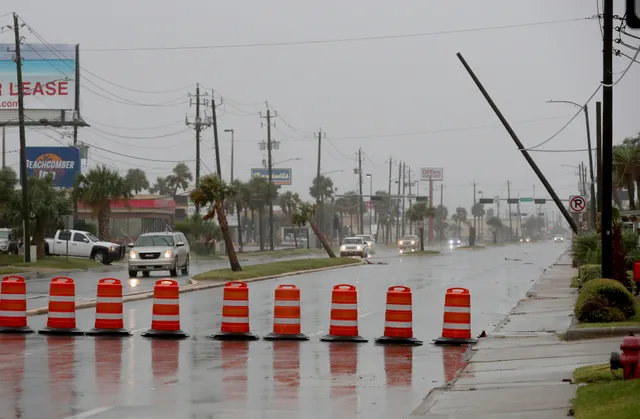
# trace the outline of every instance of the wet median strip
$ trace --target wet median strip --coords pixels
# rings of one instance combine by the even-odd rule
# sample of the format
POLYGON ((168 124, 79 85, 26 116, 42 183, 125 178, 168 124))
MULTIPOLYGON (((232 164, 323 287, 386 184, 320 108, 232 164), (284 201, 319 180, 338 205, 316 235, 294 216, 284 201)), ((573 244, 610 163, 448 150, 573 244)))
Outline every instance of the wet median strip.
POLYGON ((230 269, 219 269, 213 270, 196 275, 194 279, 198 281, 206 280, 209 281, 226 281, 245 280, 299 272, 303 273, 307 271, 325 268, 330 268, 358 264, 362 264, 361 259, 341 258, 319 258, 317 259, 302 259, 276 262, 244 266, 242 271, 234 272, 230 269))
POLYGON ((441 255, 441 252, 436 250, 426 250, 422 251, 419 251, 403 253, 402 256, 434 256, 441 255))

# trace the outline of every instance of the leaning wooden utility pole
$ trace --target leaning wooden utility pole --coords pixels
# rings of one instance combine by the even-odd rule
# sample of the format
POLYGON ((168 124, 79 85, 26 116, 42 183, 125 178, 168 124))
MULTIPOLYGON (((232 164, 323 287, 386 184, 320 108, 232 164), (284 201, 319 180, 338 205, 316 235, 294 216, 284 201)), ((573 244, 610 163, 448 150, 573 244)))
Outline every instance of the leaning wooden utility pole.
POLYGON ((18 115, 19 127, 20 157, 20 171, 22 194, 22 206, 23 230, 24 262, 30 264, 30 246, 31 242, 30 227, 30 214, 28 188, 26 145, 25 118, 24 105, 24 97, 22 67, 21 48, 21 40, 19 30, 18 16, 15 12, 13 15, 15 46, 15 56, 18 90, 18 115))

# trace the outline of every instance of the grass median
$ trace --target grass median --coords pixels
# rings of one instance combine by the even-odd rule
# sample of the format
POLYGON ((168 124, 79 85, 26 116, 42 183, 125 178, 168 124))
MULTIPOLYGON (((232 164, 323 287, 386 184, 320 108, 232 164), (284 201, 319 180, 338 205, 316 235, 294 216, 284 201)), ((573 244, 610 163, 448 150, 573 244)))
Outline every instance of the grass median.
POLYGON ((485 246, 483 245, 476 245, 470 246, 466 245, 468 246, 461 246, 457 247, 457 249, 462 250, 476 250, 485 249, 485 246))
POLYGON ((69 257, 67 261, 67 257, 50 256, 46 256, 34 262, 26 264, 23 261, 23 255, 0 255, 0 268, 8 272, 7 270, 11 270, 13 271, 8 273, 16 273, 16 270, 9 267, 19 267, 30 268, 20 270, 20 272, 26 272, 35 268, 58 269, 84 269, 97 268, 103 265, 91 259, 85 258, 77 258, 69 257))
POLYGON ((578 387, 576 397, 573 401, 574 415, 577 419, 599 419, 604 417, 614 419, 636 419, 640 410, 640 380, 621 380, 622 374, 621 370, 616 371, 615 377, 607 364, 600 365, 588 366, 579 368, 574 371, 574 379, 576 383, 585 384, 578 387))
POLYGON ((200 280, 227 281, 240 280, 244 280, 268 276, 278 275, 295 272, 312 270, 316 269, 359 264, 363 263, 361 259, 345 258, 320 258, 318 259, 309 259, 285 261, 243 266, 243 271, 238 272, 234 272, 229 269, 225 269, 213 270, 196 275, 193 279, 200 280))
POLYGON ((441 253, 440 251, 434 250, 423 250, 425 251, 420 251, 403 253, 402 255, 405 256, 429 256, 440 255, 441 253))
POLYGON ((238 255, 242 255, 244 257, 282 257, 299 255, 318 254, 326 253, 325 249, 320 249, 314 248, 310 249, 302 248, 292 249, 285 249, 270 251, 271 250, 263 251, 257 251, 238 253, 238 255))

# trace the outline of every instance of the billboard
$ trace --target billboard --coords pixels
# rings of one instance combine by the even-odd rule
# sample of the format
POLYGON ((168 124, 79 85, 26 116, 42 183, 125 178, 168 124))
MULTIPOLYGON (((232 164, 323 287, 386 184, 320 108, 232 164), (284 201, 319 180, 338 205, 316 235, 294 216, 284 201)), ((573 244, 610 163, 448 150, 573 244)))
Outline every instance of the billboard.
POLYGON ((443 168, 431 167, 425 167, 421 168, 421 180, 443 181, 443 168))
MULTIPOLYGON (((22 44, 21 52, 25 109, 42 109, 69 110, 74 108, 75 94, 75 46, 66 44, 22 44)), ((18 108, 18 91, 16 65, 13 60, 15 48, 14 44, 0 44, 0 110, 14 110, 18 108)))
MULTIPOLYGON (((273 184, 278 185, 292 185, 292 169, 272 168, 272 180, 273 184)), ((263 178, 268 179, 268 169, 262 168, 251 168, 251 178, 258 176, 263 178)))
POLYGON ((80 173, 81 167, 80 150, 76 147, 26 147, 26 157, 27 175, 43 178, 50 174, 53 176, 54 184, 58 187, 68 188, 73 186, 76 176, 80 173))

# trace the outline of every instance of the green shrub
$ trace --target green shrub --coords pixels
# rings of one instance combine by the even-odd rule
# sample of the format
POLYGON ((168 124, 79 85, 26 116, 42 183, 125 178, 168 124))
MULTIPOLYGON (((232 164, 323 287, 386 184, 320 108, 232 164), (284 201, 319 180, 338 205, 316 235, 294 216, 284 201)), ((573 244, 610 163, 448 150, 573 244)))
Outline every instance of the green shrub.
POLYGON ((602 269, 601 265, 597 264, 585 264, 580 267, 579 272, 580 283, 582 287, 583 286, 590 281, 594 279, 598 279, 602 277, 602 269))
POLYGON ((638 235, 635 231, 631 230, 626 230, 622 232, 622 245, 625 253, 628 253, 634 250, 638 250, 638 235))
POLYGON ((594 250, 598 248, 600 242, 600 238, 598 234, 594 232, 589 233, 585 233, 575 236, 572 242, 572 247, 571 249, 574 259, 581 263, 585 263, 587 259, 587 255, 590 250, 594 250))
POLYGON ((606 279, 594 279, 584 286, 580 293, 575 306, 575 315, 578 320, 582 322, 601 323, 624 321, 632 317, 636 314, 637 307, 633 296, 622 284, 617 281, 606 279))
POLYGON ((599 247, 595 249, 590 249, 587 254, 586 260, 586 264, 595 265, 600 265, 602 262, 602 252, 601 247, 599 247))
POLYGON ((636 248, 627 252, 626 259, 626 265, 628 270, 632 270, 633 268, 633 262, 636 261, 640 261, 640 248, 636 248))

